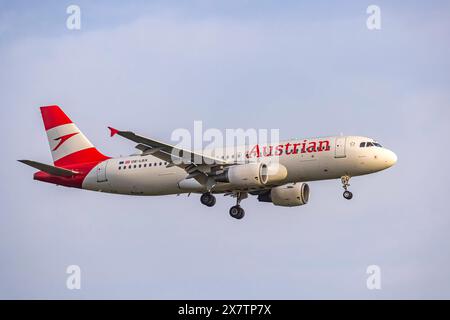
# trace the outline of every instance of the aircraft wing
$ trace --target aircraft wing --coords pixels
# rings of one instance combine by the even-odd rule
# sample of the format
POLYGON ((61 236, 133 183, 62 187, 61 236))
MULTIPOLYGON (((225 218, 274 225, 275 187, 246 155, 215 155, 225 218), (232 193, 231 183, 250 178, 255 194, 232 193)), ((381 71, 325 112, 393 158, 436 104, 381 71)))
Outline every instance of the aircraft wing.
POLYGON ((142 155, 148 155, 150 154, 170 164, 167 166, 178 166, 186 170, 191 175, 187 178, 195 177, 199 173, 207 174, 213 168, 226 166, 231 164, 221 159, 211 157, 188 150, 182 149, 172 145, 138 135, 130 131, 121 131, 108 126, 111 132, 111 137, 117 134, 118 135, 135 142, 139 144, 135 147, 142 151, 142 155))

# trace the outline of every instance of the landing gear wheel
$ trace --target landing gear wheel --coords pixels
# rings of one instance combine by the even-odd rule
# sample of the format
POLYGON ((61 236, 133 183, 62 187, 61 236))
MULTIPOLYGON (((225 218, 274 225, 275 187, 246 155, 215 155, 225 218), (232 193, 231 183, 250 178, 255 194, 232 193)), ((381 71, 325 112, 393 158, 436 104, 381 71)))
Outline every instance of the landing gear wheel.
POLYGON ((214 206, 216 202, 216 200, 215 196, 210 193, 205 193, 201 196, 200 200, 202 204, 207 206, 210 207, 214 206))
POLYGON ((352 192, 346 190, 345 192, 344 190, 343 197, 348 200, 352 199, 353 195, 352 192))
POLYGON ((346 175, 347 176, 342 176, 341 179, 342 185, 344 189, 343 197, 348 200, 352 199, 353 195, 352 192, 348 191, 348 187, 350 186, 349 182, 350 178, 350 176, 346 175))
POLYGON ((230 216, 236 219, 242 219, 245 215, 245 211, 238 205, 231 207, 229 211, 230 216))

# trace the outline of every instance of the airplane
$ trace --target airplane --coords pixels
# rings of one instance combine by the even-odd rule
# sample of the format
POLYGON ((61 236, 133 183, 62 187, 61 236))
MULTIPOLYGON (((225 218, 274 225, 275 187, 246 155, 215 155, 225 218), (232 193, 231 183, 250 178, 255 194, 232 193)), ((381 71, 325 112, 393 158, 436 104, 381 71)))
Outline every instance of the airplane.
POLYGON ((236 204, 229 209, 230 216, 237 219, 242 219, 246 213, 239 203, 250 196, 256 196, 258 201, 271 203, 276 206, 292 207, 308 204, 310 189, 307 182, 321 180, 340 179, 344 190, 343 197, 349 200, 354 196, 348 189, 350 177, 369 174, 389 168, 397 162, 397 155, 373 139, 361 136, 333 136, 318 138, 298 139, 286 141, 275 144, 257 144, 252 146, 226 147, 213 150, 209 153, 188 150, 130 132, 109 127, 111 137, 120 136, 135 143, 140 153, 125 157, 114 158, 101 154, 62 110, 58 105, 40 107, 54 165, 46 164, 30 160, 17 160, 38 170, 33 176, 35 180, 63 186, 116 194, 148 196, 199 193, 201 204, 212 208, 216 202, 215 194, 223 194, 236 198, 236 204))

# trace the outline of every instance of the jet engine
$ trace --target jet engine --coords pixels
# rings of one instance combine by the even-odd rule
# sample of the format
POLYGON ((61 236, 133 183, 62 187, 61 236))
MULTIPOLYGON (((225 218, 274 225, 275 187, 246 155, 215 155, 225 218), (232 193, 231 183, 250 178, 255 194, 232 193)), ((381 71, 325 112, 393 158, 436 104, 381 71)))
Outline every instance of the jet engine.
POLYGON ((258 195, 258 200, 262 202, 271 202, 275 205, 280 206, 284 206, 288 207, 304 205, 308 202, 310 190, 308 184, 304 183, 290 183, 284 185, 272 188, 271 190, 264 193, 258 195))
POLYGON ((268 179, 268 169, 266 164, 262 163, 250 163, 248 164, 236 165, 226 168, 224 172, 216 176, 215 179, 217 182, 221 182, 230 183, 236 186, 246 188, 259 187, 263 186, 267 183, 268 179))
POLYGON ((287 176, 287 168, 281 164, 277 163, 269 163, 267 166, 267 174, 268 178, 266 184, 266 185, 277 184, 278 184, 284 180, 287 176))

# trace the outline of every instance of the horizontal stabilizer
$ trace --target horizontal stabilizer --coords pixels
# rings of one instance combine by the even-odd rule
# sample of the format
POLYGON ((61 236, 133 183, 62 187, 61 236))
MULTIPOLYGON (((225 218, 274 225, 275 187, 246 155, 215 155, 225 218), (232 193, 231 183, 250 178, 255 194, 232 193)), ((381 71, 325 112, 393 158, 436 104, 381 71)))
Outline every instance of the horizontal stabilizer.
POLYGON ((78 172, 46 164, 34 161, 28 160, 17 160, 20 162, 47 173, 54 175, 59 176, 69 177, 78 174, 78 172))

